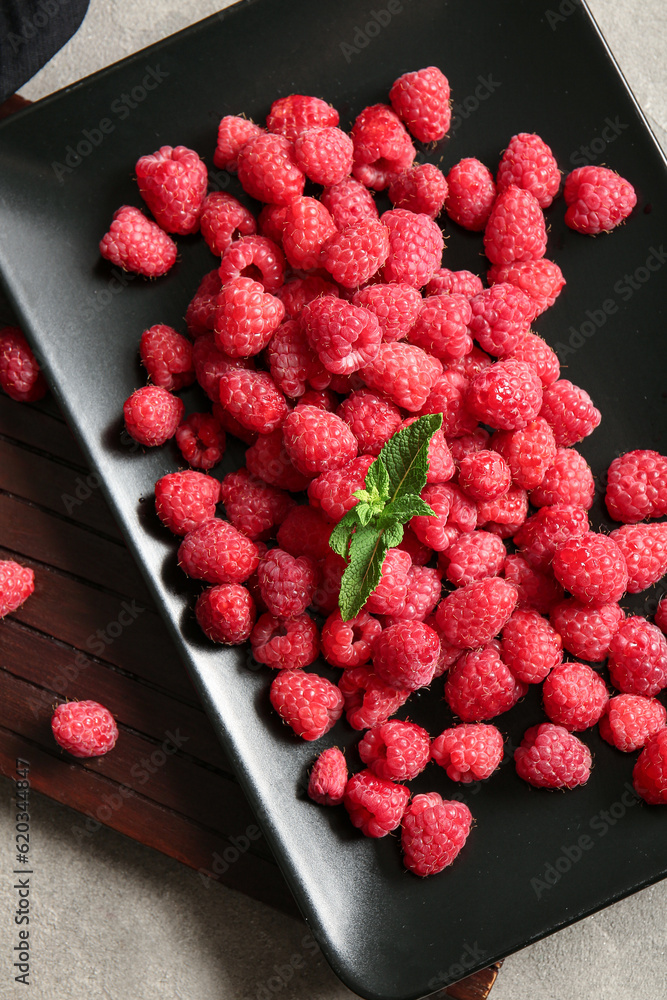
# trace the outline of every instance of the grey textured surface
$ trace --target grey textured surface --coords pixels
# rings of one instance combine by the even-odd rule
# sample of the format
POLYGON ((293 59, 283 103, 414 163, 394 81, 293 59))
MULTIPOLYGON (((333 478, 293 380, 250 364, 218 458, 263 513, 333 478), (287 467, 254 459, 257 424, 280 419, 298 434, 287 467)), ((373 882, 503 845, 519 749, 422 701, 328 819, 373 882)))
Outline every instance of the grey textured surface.
MULTIPOLYGON (((28 994, 37 1000, 60 1000, 67 995, 98 1000, 123 1000, 132 996, 148 1000, 261 1000, 275 996, 285 1000, 344 1000, 353 995, 338 982, 313 944, 304 925, 220 885, 206 882, 187 868, 104 828, 85 840, 71 832, 78 824, 78 814, 34 793, 31 833, 34 868, 32 987, 28 994)), ((642 891, 508 958, 492 994, 494 1000, 663 1000, 666 994, 667 882, 642 891)), ((151 5, 125 4, 117 0, 92 0, 87 18, 77 35, 21 92, 28 98, 38 99, 227 5, 209 0, 192 0, 187 5, 171 0, 155 0, 151 5)), ((667 8, 662 0, 591 0, 590 7, 662 145, 667 149, 667 8)), ((0 1000, 27 995, 24 987, 13 984, 10 954, 16 942, 10 874, 13 818, 10 782, 0 779, 0 855, 3 859, 0 916, 0 1000)), ((573 0, 554 0, 545 10, 562 17, 573 0)))

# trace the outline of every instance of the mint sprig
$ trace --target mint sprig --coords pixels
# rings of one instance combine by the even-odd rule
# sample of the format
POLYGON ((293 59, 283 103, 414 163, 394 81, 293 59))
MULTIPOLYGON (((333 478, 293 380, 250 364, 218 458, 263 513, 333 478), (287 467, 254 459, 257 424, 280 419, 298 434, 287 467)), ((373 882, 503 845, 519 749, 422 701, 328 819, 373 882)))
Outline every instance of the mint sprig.
POLYGON ((433 435, 442 426, 442 414, 428 414, 394 434, 371 465, 365 479, 365 488, 353 493, 359 503, 348 511, 332 531, 329 544, 333 551, 344 558, 348 564, 342 577, 339 602, 342 620, 347 621, 356 616, 380 581, 383 562, 388 549, 399 545, 403 537, 403 526, 414 516, 436 514, 421 498, 420 494, 426 483, 428 468, 428 448, 433 435))

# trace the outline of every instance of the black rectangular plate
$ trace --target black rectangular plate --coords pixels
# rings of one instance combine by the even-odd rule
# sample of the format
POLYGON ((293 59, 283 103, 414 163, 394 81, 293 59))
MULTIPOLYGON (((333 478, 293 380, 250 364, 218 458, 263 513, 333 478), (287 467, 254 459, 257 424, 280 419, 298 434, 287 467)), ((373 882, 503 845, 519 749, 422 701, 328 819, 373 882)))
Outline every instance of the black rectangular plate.
MULTIPOLYGON (((590 784, 565 795, 531 789, 515 776, 509 749, 500 771, 490 782, 462 789, 431 764, 413 786, 466 800, 477 824, 453 868, 423 881, 404 872, 395 836, 371 842, 352 829, 343 810, 318 809, 303 795, 303 777, 319 749, 336 744, 352 748, 357 738, 342 720, 317 746, 298 742, 269 710, 269 671, 249 671, 247 651, 214 649, 200 639, 191 613, 195 593, 175 565, 175 543, 156 522, 151 501, 154 480, 179 464, 172 446, 143 453, 121 439, 121 403, 143 380, 135 354, 141 330, 157 321, 179 325, 188 301, 214 260, 200 238, 179 239, 180 260, 168 276, 153 282, 121 275, 98 257, 97 243, 120 203, 141 204, 132 175, 136 158, 164 144, 192 146, 211 163, 220 116, 242 112, 261 122, 274 98, 294 92, 318 94, 338 107, 344 128, 366 104, 385 100, 392 81, 405 71, 436 63, 451 79, 455 115, 451 138, 424 153, 446 170, 463 156, 477 156, 494 168, 511 134, 535 130, 550 144, 564 171, 585 161, 581 148, 604 134, 605 152, 594 154, 634 182, 640 199, 631 219, 611 235, 590 239, 565 229, 562 197, 547 212, 550 256, 561 265, 568 283, 556 306, 537 321, 537 330, 561 351, 565 376, 586 388, 602 411, 603 423, 581 447, 599 479, 616 453, 639 447, 667 450, 665 303, 667 183, 664 159, 584 6, 573 4, 557 16, 530 0, 413 0, 367 7, 351 0, 266 0, 240 4, 47 99, 3 124, 0 130, 0 264, 6 288, 61 404, 104 483, 105 492, 148 581, 297 901, 337 975, 361 997, 404 1000, 426 994, 665 875, 667 811, 639 804, 630 787, 634 755, 622 755, 589 731, 583 735, 596 757, 590 784)), ((444 264, 485 272, 480 237, 449 225, 444 264)), ((452 718, 437 693, 417 694, 402 713, 438 733, 452 718)), ((512 747, 527 726, 543 719, 537 691, 498 721, 512 747)), ((236 181, 212 171, 212 185, 237 191, 236 181)), ((232 449, 224 469, 241 456, 232 449)))

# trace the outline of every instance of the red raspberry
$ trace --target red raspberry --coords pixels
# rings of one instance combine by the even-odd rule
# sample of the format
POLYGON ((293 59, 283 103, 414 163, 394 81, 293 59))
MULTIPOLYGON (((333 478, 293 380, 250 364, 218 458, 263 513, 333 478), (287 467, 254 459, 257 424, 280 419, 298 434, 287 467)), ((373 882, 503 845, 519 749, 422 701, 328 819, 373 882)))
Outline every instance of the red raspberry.
POLYGON ((536 134, 520 133, 513 136, 501 158, 497 176, 497 182, 499 193, 512 185, 530 191, 543 209, 549 206, 558 192, 560 184, 560 173, 557 163, 549 146, 536 134))
POLYGON ((101 256, 124 270, 148 277, 157 277, 166 273, 175 263, 177 252, 176 243, 155 223, 150 221, 136 208, 124 205, 115 212, 108 232, 102 237, 99 246, 101 256))
POLYGON ((344 514, 359 502, 353 495, 354 492, 364 488, 365 478, 369 468, 373 461, 373 456, 365 455, 354 459, 342 468, 323 473, 309 483, 308 494, 311 505, 317 508, 321 507, 324 512, 332 522, 339 522, 344 514))
POLYGON ((261 616, 256 623, 250 636, 250 641, 254 659, 275 669, 285 669, 294 670, 306 667, 315 660, 319 652, 319 639, 317 625, 307 614, 297 615, 286 620, 267 613, 261 616))
POLYGON ((296 139, 294 146, 294 155, 298 166, 312 182, 325 186, 332 186, 342 181, 351 173, 354 147, 352 139, 340 129, 332 126, 315 126, 302 131, 296 139))
POLYGON ((622 622, 610 642, 608 658, 609 675, 612 683, 620 692, 652 697, 660 692, 667 684, 667 641, 658 627, 639 616, 633 616, 622 622))
POLYGON ((398 547, 409 554, 412 560, 413 568, 418 567, 424 567, 431 559, 433 553, 430 547, 423 544, 416 536, 409 526, 405 525, 403 539, 398 547))
POLYGON ((501 360, 484 369, 472 381, 465 398, 465 404, 470 413, 481 422, 499 430, 516 430, 525 427, 540 414, 543 393, 541 381, 533 368, 524 362, 512 360, 501 360))
POLYGON ((334 374, 349 374, 362 368, 376 357, 381 343, 381 331, 376 316, 367 310, 330 295, 326 295, 309 302, 301 311, 300 322, 310 345, 317 353, 321 362, 328 371, 334 374))
POLYGON ((254 362, 244 358, 232 358, 220 350, 216 345, 213 332, 200 335, 195 342, 192 349, 192 358, 197 380, 208 396, 215 403, 219 403, 219 381, 222 374, 232 369, 254 369, 254 362))
POLYGON ((329 538, 332 527, 331 523, 323 516, 322 512, 307 505, 298 505, 290 510, 278 530, 277 537, 278 545, 284 550, 295 556, 307 555, 318 561, 324 559, 329 555, 333 555, 329 545, 329 538))
POLYGON ((442 431, 448 439, 466 434, 471 434, 477 431, 477 420, 465 407, 465 399, 470 382, 463 374, 450 368, 435 378, 430 392, 420 411, 420 415, 431 413, 443 413, 442 431))
POLYGON ((243 427, 261 434, 271 433, 282 425, 288 412, 286 400, 268 373, 237 368, 230 368, 221 374, 219 381, 220 403, 243 427))
POLYGON ((588 515, 583 508, 566 504, 557 504, 541 508, 538 512, 527 519, 514 537, 513 541, 530 565, 541 571, 547 571, 550 567, 555 551, 570 538, 587 534, 590 530, 588 515))
POLYGON ((408 340, 446 363, 452 362, 469 353, 473 345, 468 327, 471 320, 471 305, 466 297, 455 294, 441 294, 427 297, 423 300, 419 314, 408 335, 408 340))
POLYGON ((238 583, 216 585, 203 591, 195 604, 195 613, 197 621, 202 630, 211 641, 227 645, 240 645, 248 639, 254 626, 256 614, 255 603, 247 588, 238 583))
POLYGON ((222 285, 217 268, 204 276, 186 310, 185 319, 189 334, 194 338, 198 338, 202 335, 213 330, 216 301, 217 296, 222 289, 222 285))
POLYGON ((584 390, 565 379, 560 379, 544 389, 543 402, 540 414, 552 427, 557 446, 567 447, 580 441, 592 433, 601 421, 600 411, 594 406, 590 397, 584 390))
POLYGON ((363 220, 378 219, 379 215, 372 193, 359 181, 354 178, 349 177, 330 187, 324 189, 321 195, 321 202, 329 211, 338 229, 344 229, 363 220))
POLYGON ((528 499, 526 491, 521 488, 513 486, 506 493, 494 500, 478 502, 477 509, 477 525, 485 527, 487 531, 496 533, 502 538, 510 538, 517 532, 526 520, 528 513, 528 499))
POLYGON ((440 650, 440 641, 437 633, 423 622, 411 620, 401 620, 383 630, 373 643, 373 666, 378 677, 394 688, 412 691, 430 684, 438 661, 440 650))
POLYGON ((392 720, 368 730, 358 745, 358 750, 362 761, 376 776, 385 780, 402 782, 415 778, 426 766, 430 757, 430 740, 427 731, 414 723, 392 720))
POLYGON ((667 599, 663 598, 659 602, 654 617, 654 623, 660 628, 663 633, 667 633, 667 599))
POLYGON ((261 559, 258 566, 258 582, 261 595, 270 613, 279 618, 291 618, 302 614, 312 601, 313 594, 318 583, 319 575, 315 561, 308 556, 295 557, 278 548, 270 549, 261 559))
POLYGON ((667 728, 661 730, 652 737, 642 751, 633 771, 633 785, 638 794, 649 804, 659 805, 667 803, 667 728))
POLYGON ((366 219, 339 230, 334 230, 333 235, 329 234, 321 254, 322 266, 332 275, 333 279, 345 288, 357 288, 374 276, 387 259, 390 248, 389 234, 387 228, 380 220, 366 219))
MULTIPOLYGON (((447 482, 455 475, 455 465, 450 452, 442 430, 438 429, 433 435, 429 444, 428 453, 428 460, 427 483, 431 484, 447 482)), ((420 418, 413 416, 403 421, 401 429, 408 427, 420 418)))
POLYGON ((484 247, 486 255, 493 264, 506 264, 516 261, 537 260, 543 257, 546 251, 547 236, 544 216, 537 200, 529 191, 523 190, 511 184, 497 196, 484 230, 484 247))
POLYGON ((304 305, 318 297, 324 295, 339 296, 339 290, 334 283, 316 275, 310 275, 303 278, 291 278, 274 293, 281 299, 285 307, 286 315, 289 319, 297 319, 304 305))
POLYGON ((567 176, 564 189, 564 198, 568 207, 565 216, 565 222, 571 228, 583 234, 596 234, 610 231, 629 216, 637 201, 636 193, 631 184, 614 171, 605 167, 588 165, 574 170, 567 176))
POLYGON ((453 221, 467 230, 476 231, 484 230, 495 202, 497 194, 492 172, 476 158, 464 158, 452 167, 446 176, 448 191, 445 207, 447 214, 453 221))
POLYGON ((402 340, 408 333, 418 317, 422 304, 422 298, 418 290, 407 284, 389 283, 370 285, 355 292, 351 302, 356 306, 365 308, 377 316, 383 340, 389 342, 402 340))
POLYGON ((503 542, 494 534, 484 531, 476 530, 470 533, 460 535, 440 556, 439 564, 445 567, 445 577, 457 587, 465 586, 475 581, 498 575, 503 567, 507 553, 503 542))
POLYGON ((250 472, 272 485, 293 492, 300 492, 307 488, 310 477, 303 474, 294 467, 284 446, 282 429, 278 429, 270 434, 260 434, 255 443, 246 450, 246 466, 250 472))
POLYGON ((330 373, 326 371, 308 342, 307 335, 296 320, 287 320, 276 329, 266 349, 266 355, 272 376, 278 388, 288 396, 295 399, 305 396, 308 384, 313 382, 319 387, 324 387, 330 379, 330 373))
POLYGON ((597 723, 609 699, 609 695, 603 679, 587 664, 575 662, 566 662, 554 667, 545 680, 543 687, 543 699, 545 712, 552 722, 563 726, 570 731, 580 731, 590 727, 597 723))
POLYGON ((321 640, 323 654, 329 663, 336 667, 353 668, 364 664, 370 659, 373 641, 380 633, 382 629, 379 621, 363 610, 354 618, 344 622, 341 617, 340 610, 336 609, 327 619, 322 629, 321 640))
POLYGON ((411 563, 409 555, 400 549, 392 548, 386 554, 383 562, 380 582, 367 600, 365 606, 366 611, 373 614, 398 615, 402 613, 407 599, 409 574, 411 563))
POLYGON ((519 288, 531 298, 535 306, 535 316, 539 315, 554 303, 566 282, 558 265, 550 260, 542 259, 520 262, 515 261, 502 265, 492 265, 487 274, 490 285, 499 282, 503 283, 507 282, 519 288))
MULTIPOLYGON (((440 571, 429 567, 412 565, 408 572, 408 593, 405 606, 400 613, 400 620, 410 620, 423 622, 433 611, 441 596, 442 585, 440 571)), ((392 619, 390 624, 395 624, 397 619, 392 619)))
POLYGON ((431 758, 445 770, 449 778, 466 784, 488 779, 499 766, 504 754, 502 733, 494 726, 487 724, 462 724, 445 730, 432 741, 431 748, 431 758))
POLYGON ((533 300, 520 289, 506 282, 500 282, 482 291, 471 300, 472 317, 469 324, 471 333, 482 349, 493 356, 500 357, 511 354, 529 331, 530 323, 536 313, 533 300))
POLYGON ((162 445, 174 435, 184 413, 184 404, 180 399, 164 389, 157 386, 146 386, 135 391, 125 402, 123 407, 125 427, 129 435, 137 442, 148 447, 162 445))
POLYGON ((528 490, 536 489, 541 483, 547 471, 553 464, 557 455, 557 446, 550 426, 544 419, 539 418, 525 428, 514 431, 498 431, 491 437, 490 446, 500 454, 508 464, 514 484, 519 487, 528 490))
POLYGON ((354 147, 354 161, 353 176, 367 187, 382 190, 387 187, 392 176, 407 169, 414 160, 416 152, 409 135, 397 115, 388 105, 377 104, 366 108, 357 116, 351 131, 354 147))
POLYGON ((33 353, 19 328, 6 326, 0 329, 0 387, 14 400, 20 402, 31 402, 42 398, 47 393, 47 386, 33 353))
POLYGON ((273 680, 270 691, 271 704, 285 723, 289 725, 297 735, 307 741, 318 739, 332 728, 343 713, 343 697, 339 689, 327 679, 315 674, 302 671, 282 670, 273 680))
POLYGON ((446 268, 438 268, 423 290, 427 296, 442 294, 458 294, 470 299, 483 290, 482 280, 470 271, 464 270, 453 271, 446 268))
POLYGON ((192 529, 184 538, 178 550, 178 565, 190 578, 201 579, 214 584, 244 582, 258 568, 259 556, 257 546, 231 524, 219 518, 213 518, 192 529))
POLYGON ((451 593, 442 600, 436 611, 436 619, 439 629, 449 643, 456 646, 473 649, 482 646, 498 634, 509 619, 517 603, 517 589, 499 577, 489 577, 471 583, 451 593))
POLYGON ((566 504, 582 507, 587 510, 592 506, 595 492, 595 484, 592 472, 584 457, 573 448, 558 448, 555 461, 546 472, 542 481, 538 487, 530 492, 530 501, 533 506, 540 507, 558 504, 566 504))
POLYGON ((503 571, 505 579, 517 589, 518 594, 517 607, 532 609, 546 615, 564 596, 563 590, 551 574, 547 575, 536 570, 529 565, 523 556, 517 554, 507 555, 503 571))
POLYGON ((597 608, 591 608, 574 599, 566 599, 555 605, 550 612, 550 621, 561 637, 564 648, 576 657, 593 662, 600 662, 607 657, 611 641, 624 619, 624 612, 617 603, 610 603, 597 608))
POLYGON ((180 424, 175 433, 176 444, 187 463, 194 468, 205 470, 210 469, 220 462, 224 453, 226 444, 226 437, 225 432, 218 420, 210 413, 192 413, 180 424))
POLYGON ((627 590, 628 572, 622 551, 612 539, 605 535, 589 532, 578 536, 570 537, 556 552, 553 559, 553 571, 556 578, 573 596, 583 603, 596 606, 618 601, 627 590))
POLYGON ((420 289, 429 281, 440 264, 444 247, 443 235, 437 224, 428 215, 415 213, 402 209, 393 209, 382 214, 380 221, 388 228, 390 248, 383 270, 383 281, 405 283, 420 289))
POLYGON ((392 106, 414 136, 420 141, 426 143, 442 139, 449 129, 451 118, 449 82, 439 68, 431 66, 415 72, 405 73, 393 83, 389 95, 392 106))
POLYGON ((365 770, 352 776, 348 781, 344 795, 344 803, 354 827, 360 828, 365 836, 379 838, 385 836, 399 826, 410 797, 410 791, 404 786, 378 777, 370 770, 365 770))
POLYGON ((388 194, 393 206, 428 215, 434 219, 440 214, 447 196, 447 182, 443 173, 431 163, 413 165, 407 170, 390 180, 388 194))
POLYGON ((309 197, 300 197, 294 199, 286 208, 283 232, 283 246, 287 260, 292 267, 307 270, 313 270, 321 265, 323 258, 322 249, 331 236, 337 232, 334 222, 327 209, 317 199, 309 197))
POLYGON ((34 573, 30 568, 24 567, 12 560, 0 560, 0 618, 18 609, 34 591, 34 573))
POLYGON ((411 519, 410 525, 418 540, 431 549, 440 552, 445 551, 459 532, 458 528, 452 530, 448 523, 452 507, 453 495, 451 487, 447 484, 435 484, 426 486, 421 495, 422 499, 431 506, 436 515, 419 515, 411 519))
POLYGON ((344 755, 336 746, 323 751, 317 759, 310 773, 308 788, 308 794, 311 799, 319 804, 335 806, 343 803, 344 792, 348 779, 347 767, 344 755))
POLYGON ((667 709, 656 699, 646 698, 639 695, 623 694, 611 698, 608 702, 604 713, 598 722, 601 737, 621 751, 630 752, 643 748, 650 738, 664 728, 667 721, 667 709))
POLYGON ((212 413, 220 426, 226 433, 234 436, 248 445, 254 444, 258 437, 257 432, 251 431, 241 425, 228 411, 223 408, 219 402, 213 402, 212 413))
POLYGON ((481 450, 470 453, 460 460, 458 482, 462 490, 474 500, 485 501, 493 500, 507 493, 511 484, 511 471, 505 460, 497 451, 487 450, 481 450))
POLYGON ((276 529, 285 519, 288 513, 295 505, 293 500, 283 491, 266 483, 258 477, 252 475, 247 468, 242 468, 227 474, 220 483, 220 498, 225 507, 227 515, 236 528, 252 540, 265 540, 273 535, 276 529))
POLYGON ((542 338, 530 331, 507 356, 530 364, 536 369, 544 387, 551 385, 559 378, 560 366, 557 355, 542 338))
POLYGON ((280 205, 264 204, 257 218, 258 225, 260 234, 280 245, 282 242, 288 204, 280 205))
POLYGON ((58 705, 51 719, 51 727, 56 743, 74 757, 87 758, 102 756, 112 750, 116 743, 119 733, 114 717, 109 710, 94 700, 68 702, 58 705))
POLYGON ((553 668, 562 663, 562 647, 561 638, 548 621, 535 611, 522 609, 516 609, 504 627, 501 640, 501 652, 503 660, 518 680, 528 684, 539 683, 547 677, 553 668))
POLYGON ((176 535, 184 536, 205 521, 215 517, 215 510, 220 498, 220 483, 214 477, 190 470, 166 474, 155 483, 155 505, 158 516, 164 525, 176 535))
POLYGON ((317 126, 326 127, 332 127, 338 125, 339 115, 335 108, 319 98, 307 95, 293 94, 273 101, 266 123, 269 132, 278 133, 293 141, 306 130, 317 126))
POLYGON ((387 440, 398 430, 402 423, 399 409, 393 404, 383 399, 370 390, 362 389, 354 392, 342 402, 336 411, 337 415, 347 423, 357 439, 360 452, 377 456, 387 440))
POLYGON ((561 726, 548 723, 544 723, 529 728, 525 733, 521 744, 514 755, 517 774, 528 783, 539 788, 571 788, 586 784, 590 776, 592 761, 590 750, 584 743, 561 726))
POLYGON ((361 373, 366 383, 370 388, 385 392, 395 404, 414 413, 419 412, 426 403, 436 380, 442 372, 441 362, 429 355, 417 346, 401 343, 382 343, 375 358, 365 366, 361 373))
POLYGON ((199 218, 208 183, 208 177, 205 165, 196 152, 184 146, 171 147, 164 145, 152 155, 143 156, 137 161, 136 170, 139 192, 161 228, 169 233, 190 234, 199 229, 199 218))
POLYGON ((345 670, 339 681, 339 687, 345 699, 346 718, 353 729, 362 730, 384 723, 406 702, 411 692, 407 690, 398 690, 386 684, 373 672, 371 665, 362 665, 345 670))
POLYGON ((454 713, 464 722, 480 722, 491 719, 511 709, 527 692, 527 686, 515 678, 501 658, 497 642, 463 653, 449 670, 445 686, 445 699, 454 713))
POLYGON ((428 504, 440 497, 449 496, 450 504, 448 519, 448 524, 460 532, 471 532, 477 527, 477 506, 453 483, 427 485, 421 494, 428 504))
POLYGON ((286 451, 296 469, 305 475, 313 476, 336 469, 340 469, 357 456, 357 441, 347 424, 334 414, 312 406, 301 406, 291 412, 285 420, 283 427, 283 439, 286 451))
POLYGON ((237 199, 226 192, 216 191, 207 195, 203 202, 200 220, 201 233, 213 254, 221 256, 236 238, 256 234, 257 225, 255 218, 249 210, 237 199))
POLYGON ((231 115, 222 117, 218 127, 217 144, 213 156, 214 166, 229 172, 236 172, 238 165, 238 154, 241 148, 252 138, 264 132, 264 130, 253 122, 246 118, 231 115))
POLYGON ((440 872, 454 861, 466 842, 472 825, 472 816, 467 806, 461 802, 445 800, 436 792, 415 795, 404 815, 401 838, 404 866, 417 875, 423 877, 440 872))
POLYGON ((605 501, 610 516, 615 520, 627 523, 634 523, 649 517, 658 517, 667 514, 667 457, 651 450, 635 450, 626 453, 613 460, 609 468, 605 501))
POLYGON ((237 238, 224 251, 218 271, 223 287, 235 282, 239 278, 255 278, 259 271, 258 281, 266 292, 276 292, 284 283, 285 259, 280 247, 272 240, 262 235, 253 235, 237 238))
POLYGON ((455 438, 450 437, 446 439, 452 455, 455 461, 460 463, 467 455, 472 454, 478 451, 488 450, 487 446, 491 436, 489 432, 480 426, 477 426, 474 430, 455 438))
POLYGON ((192 357, 192 346, 190 342, 171 327, 163 324, 157 324, 144 331, 141 338, 140 347, 141 360, 153 384, 168 390, 178 390, 192 383, 195 379, 192 357))
POLYGON ((246 277, 239 277, 225 284, 217 298, 214 333, 217 347, 231 357, 248 357, 257 354, 265 348, 284 317, 284 306, 278 298, 266 292, 261 284, 246 277))
POLYGON ((455 371, 464 376, 469 382, 483 370, 493 364, 494 360, 477 346, 473 344, 471 351, 462 358, 450 363, 447 367, 447 371, 455 371))
POLYGON ((628 570, 627 593, 639 593, 658 581, 667 573, 667 523, 647 525, 625 525, 609 534, 622 551, 628 570))
POLYGON ((248 141, 240 150, 238 156, 238 178, 244 190, 257 200, 275 205, 288 205, 293 199, 302 195, 306 177, 294 161, 292 141, 282 135, 261 133, 248 141))

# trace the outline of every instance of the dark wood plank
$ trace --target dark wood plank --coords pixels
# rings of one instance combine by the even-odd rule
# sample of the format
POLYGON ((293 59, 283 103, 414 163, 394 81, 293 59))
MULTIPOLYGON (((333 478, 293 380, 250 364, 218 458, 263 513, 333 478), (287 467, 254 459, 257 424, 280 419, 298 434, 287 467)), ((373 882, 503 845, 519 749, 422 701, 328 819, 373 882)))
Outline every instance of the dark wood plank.
POLYGON ((48 457, 58 458, 69 463, 87 476, 89 472, 85 459, 73 434, 60 414, 56 415, 47 414, 32 404, 18 404, 0 391, 0 434, 9 438, 18 443, 24 444, 41 451, 48 457))

